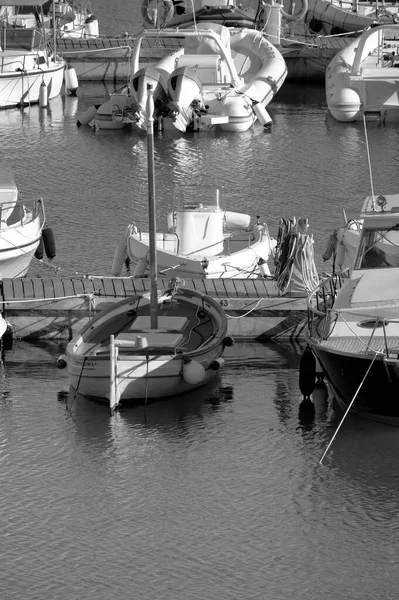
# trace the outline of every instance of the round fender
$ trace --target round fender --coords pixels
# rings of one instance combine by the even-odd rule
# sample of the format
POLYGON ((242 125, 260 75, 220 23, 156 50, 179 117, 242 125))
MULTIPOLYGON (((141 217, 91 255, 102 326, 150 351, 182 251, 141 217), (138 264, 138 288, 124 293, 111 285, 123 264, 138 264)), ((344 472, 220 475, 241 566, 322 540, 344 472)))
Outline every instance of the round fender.
POLYGON ((143 21, 145 26, 151 28, 164 28, 174 15, 174 4, 172 0, 144 0, 142 4, 141 10, 143 21))
POLYGON ((308 10, 308 0, 301 0, 301 9, 297 12, 293 14, 290 14, 285 11, 283 7, 281 9, 281 13, 284 18, 289 21, 294 21, 302 19, 306 14, 308 10))

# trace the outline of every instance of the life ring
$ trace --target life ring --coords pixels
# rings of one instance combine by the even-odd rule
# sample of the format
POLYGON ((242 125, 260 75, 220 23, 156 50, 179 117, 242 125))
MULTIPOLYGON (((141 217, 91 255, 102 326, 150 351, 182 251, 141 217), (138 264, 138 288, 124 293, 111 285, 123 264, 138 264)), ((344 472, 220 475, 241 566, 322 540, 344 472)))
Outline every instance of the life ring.
POLYGON ((296 21, 301 19, 305 16, 308 11, 308 0, 300 0, 302 5, 300 11, 292 14, 287 13, 284 9, 282 4, 281 8, 281 13, 284 18, 289 21, 296 21))
POLYGON ((150 28, 164 28, 174 15, 175 8, 172 0, 143 0, 141 9, 144 25, 150 28))

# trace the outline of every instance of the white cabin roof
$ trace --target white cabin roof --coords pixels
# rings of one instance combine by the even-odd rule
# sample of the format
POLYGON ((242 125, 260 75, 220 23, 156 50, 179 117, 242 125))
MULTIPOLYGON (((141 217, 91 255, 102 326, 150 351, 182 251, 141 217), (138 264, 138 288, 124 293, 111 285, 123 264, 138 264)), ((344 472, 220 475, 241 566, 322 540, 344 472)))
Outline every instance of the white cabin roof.
POLYGON ((384 227, 389 225, 399 223, 399 194, 391 194, 389 195, 376 195, 366 197, 361 210, 360 218, 365 220, 364 221, 363 227, 384 227))

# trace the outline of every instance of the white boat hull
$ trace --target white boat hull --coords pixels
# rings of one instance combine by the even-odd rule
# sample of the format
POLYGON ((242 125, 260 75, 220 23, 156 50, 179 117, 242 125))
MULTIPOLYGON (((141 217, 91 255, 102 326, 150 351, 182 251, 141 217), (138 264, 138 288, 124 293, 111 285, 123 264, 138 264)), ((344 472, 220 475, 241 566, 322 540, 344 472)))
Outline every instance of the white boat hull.
MULTIPOLYGON (((261 276, 259 261, 266 265, 272 255, 275 244, 267 237, 262 241, 253 245, 252 247, 248 247, 249 234, 243 234, 240 239, 245 248, 234 252, 221 254, 214 256, 199 251, 194 255, 189 256, 180 254, 176 252, 161 250, 166 245, 175 246, 175 236, 171 234, 157 234, 157 262, 159 274, 166 277, 173 274, 180 277, 211 279, 227 278, 232 279, 246 279, 257 278, 261 276)), ((126 235, 126 252, 131 264, 132 273, 142 276, 149 271, 149 265, 146 260, 149 253, 149 239, 147 233, 131 234, 126 235)))
POLYGON ((334 118, 341 122, 354 122, 366 118, 379 120, 383 123, 399 122, 399 63, 397 59, 399 29, 399 25, 389 25, 377 27, 367 30, 336 55, 328 65, 325 77, 326 98, 329 111, 334 118))
POLYGON ((60 94, 64 78, 64 74, 66 63, 58 60, 54 67, 31 70, 24 72, 14 72, 0 71, 0 109, 4 109, 13 107, 39 103, 41 87, 43 80, 46 86, 48 99, 52 99, 60 94))

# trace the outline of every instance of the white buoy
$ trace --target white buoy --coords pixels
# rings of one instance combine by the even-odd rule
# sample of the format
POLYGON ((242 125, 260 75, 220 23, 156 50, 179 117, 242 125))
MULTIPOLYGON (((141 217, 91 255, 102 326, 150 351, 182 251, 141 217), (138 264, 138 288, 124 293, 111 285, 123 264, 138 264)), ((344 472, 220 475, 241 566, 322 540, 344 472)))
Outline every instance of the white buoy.
POLYGON ((125 241, 122 241, 117 244, 115 251, 113 262, 111 270, 111 274, 116 277, 120 275, 122 269, 126 254, 126 246, 125 241))
POLYGON ((196 385, 202 383, 205 379, 205 370, 202 364, 192 360, 184 364, 182 374, 183 374, 183 378, 185 382, 191 385, 196 385))
POLYGON ((39 106, 42 108, 47 107, 48 103, 48 94, 47 87, 44 81, 45 80, 43 80, 40 86, 39 95, 39 106))
POLYGON ((74 95, 76 92, 79 86, 78 84, 78 80, 75 69, 72 67, 68 66, 68 67, 65 73, 65 83, 67 91, 74 95))
POLYGON ((83 125, 87 125, 92 122, 95 118, 97 113, 97 108, 94 106, 92 106, 84 112, 77 120, 77 124, 78 126, 83 125))

